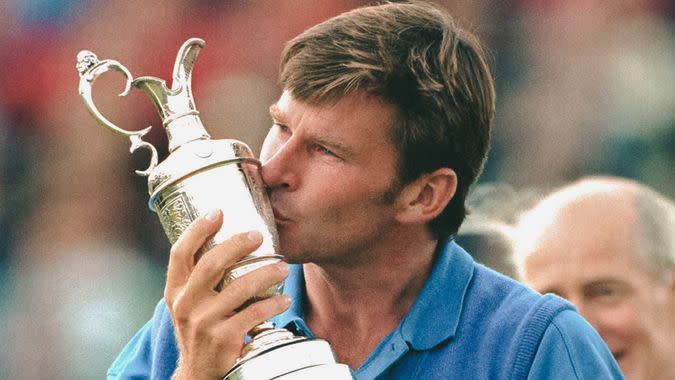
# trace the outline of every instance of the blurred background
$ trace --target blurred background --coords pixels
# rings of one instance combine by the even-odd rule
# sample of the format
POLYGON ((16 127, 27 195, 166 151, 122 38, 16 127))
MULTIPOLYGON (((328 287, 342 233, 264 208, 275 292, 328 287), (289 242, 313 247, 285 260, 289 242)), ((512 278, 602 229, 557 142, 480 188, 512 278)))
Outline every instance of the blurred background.
MULTIPOLYGON (((144 152, 128 155, 128 141, 99 126, 87 113, 77 93, 79 77, 75 67, 77 52, 87 48, 103 59, 117 59, 136 76, 151 75, 170 80, 177 49, 189 37, 201 37, 207 42, 194 67, 193 90, 205 126, 214 138, 235 138, 246 142, 257 152, 271 123, 266 109, 280 93, 277 81, 278 58, 285 42, 310 26, 346 10, 373 2, 352 0, 311 1, 307 0, 260 1, 168 0, 159 1, 5 0, 0 16, 0 202, 0 379, 100 379, 120 349, 150 316, 162 293, 169 246, 156 217, 147 207, 147 182, 132 171, 147 167, 148 157, 144 152)), ((611 174, 638 180, 671 197, 675 196, 675 45, 672 1, 662 0, 572 0, 438 1, 454 15, 458 24, 478 35, 486 45, 497 86, 498 100, 491 154, 480 183, 499 183, 516 193, 549 188, 587 174, 611 174)), ((97 80, 94 96, 100 110, 122 128, 136 130, 154 125, 149 139, 166 157, 166 141, 160 120, 147 97, 139 92, 119 99, 124 77, 110 73, 97 80)), ((499 198, 489 197, 495 214, 512 212, 499 198)))

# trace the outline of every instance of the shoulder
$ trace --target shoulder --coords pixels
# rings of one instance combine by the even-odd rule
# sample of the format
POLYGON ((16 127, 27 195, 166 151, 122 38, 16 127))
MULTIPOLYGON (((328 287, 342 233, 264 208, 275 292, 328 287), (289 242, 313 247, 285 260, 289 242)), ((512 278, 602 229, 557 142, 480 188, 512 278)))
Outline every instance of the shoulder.
MULTIPOLYGON (((490 346, 497 347, 504 360, 504 364, 499 371, 503 374, 510 373, 509 378, 528 378, 532 379, 565 378, 577 379, 592 378, 622 378, 621 373, 609 350, 598 334, 568 301, 551 294, 542 295, 511 279, 494 272, 477 264, 465 307, 470 311, 466 318, 479 320, 481 339, 491 342, 490 346)), ((474 330, 477 325, 467 320, 474 330)))
POLYGON ((590 378, 622 379, 623 377, 619 368, 611 353, 601 338, 591 325, 576 312, 569 310, 557 314, 544 333, 533 361, 529 375, 530 378, 552 378, 550 377, 581 379, 590 378))
POLYGON ((527 287, 521 283, 476 263, 471 283, 467 290, 467 297, 464 306, 470 309, 479 309, 483 315, 489 315, 495 318, 503 318, 512 319, 517 316, 524 317, 528 315, 538 320, 543 318, 550 320, 557 312, 568 309, 575 310, 573 305, 559 297, 552 295, 542 295, 527 287))
MULTIPOLYGON (((539 351, 549 343, 542 344, 544 335, 560 329, 566 331, 574 328, 573 324, 583 324, 583 320, 576 311, 573 305, 561 298, 550 294, 542 295, 514 280, 504 276, 480 265, 476 265, 471 283, 468 289, 464 305, 465 311, 462 326, 462 335, 469 340, 475 340, 482 346, 495 351, 492 355, 498 355, 501 359, 497 373, 510 378, 527 378, 539 351)), ((576 337, 569 337, 572 341, 576 337)))

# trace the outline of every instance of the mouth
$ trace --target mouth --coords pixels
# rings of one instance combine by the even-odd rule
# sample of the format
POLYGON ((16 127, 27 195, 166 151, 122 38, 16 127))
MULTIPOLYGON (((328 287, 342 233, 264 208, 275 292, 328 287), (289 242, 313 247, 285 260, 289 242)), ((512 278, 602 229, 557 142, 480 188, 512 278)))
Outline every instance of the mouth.
POLYGON ((289 223, 291 220, 282 213, 277 209, 273 207, 272 209, 275 219, 275 221, 277 225, 281 225, 289 223))

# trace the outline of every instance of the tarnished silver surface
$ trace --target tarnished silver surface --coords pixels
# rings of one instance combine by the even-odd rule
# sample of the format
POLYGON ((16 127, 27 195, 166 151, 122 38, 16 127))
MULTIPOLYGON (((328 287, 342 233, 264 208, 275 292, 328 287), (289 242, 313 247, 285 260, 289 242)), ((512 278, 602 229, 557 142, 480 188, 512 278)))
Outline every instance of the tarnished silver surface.
MULTIPOLYGON (((212 140, 202 124, 192 96, 191 79, 196 58, 204 43, 202 39, 192 38, 185 42, 179 50, 173 70, 173 82, 170 89, 162 79, 147 76, 134 79, 128 69, 115 60, 99 61, 95 54, 86 50, 79 53, 77 67, 80 74, 79 93, 92 116, 102 125, 131 140, 130 153, 143 147, 151 152, 149 168, 135 173, 148 177, 149 208, 157 213, 169 241, 173 244, 194 220, 214 209, 221 209, 224 217, 221 229, 200 249, 207 250, 238 233, 256 230, 263 234, 263 243, 258 249, 229 268, 225 268, 225 273, 219 288, 225 287, 247 273, 280 260, 278 239, 272 211, 260 174, 260 164, 246 144, 236 140, 212 140), (160 115, 169 140, 169 156, 159 164, 156 148, 142 139, 152 127, 137 131, 129 131, 115 125, 100 113, 93 101, 92 86, 97 77, 108 71, 122 72, 126 80, 125 87, 120 96, 126 96, 133 87, 143 91, 150 96, 160 115)), ((276 329, 269 323, 264 323, 251 330, 251 338, 242 351, 242 356, 226 378, 230 380, 241 379, 301 378, 285 376, 305 374, 332 373, 327 378, 352 379, 347 366, 337 364, 328 343, 322 340, 311 340, 295 336, 285 329, 276 329)), ((250 302, 280 294, 284 285, 280 282, 253 298, 250 302)))

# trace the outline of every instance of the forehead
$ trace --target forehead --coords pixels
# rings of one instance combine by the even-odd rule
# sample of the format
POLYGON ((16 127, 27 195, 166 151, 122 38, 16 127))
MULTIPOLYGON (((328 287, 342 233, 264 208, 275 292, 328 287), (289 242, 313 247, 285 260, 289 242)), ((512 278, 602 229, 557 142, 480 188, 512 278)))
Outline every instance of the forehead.
POLYGON ((334 102, 314 103, 300 101, 294 98, 289 91, 284 91, 276 103, 270 107, 270 112, 275 121, 288 124, 292 129, 313 135, 317 134, 339 138, 348 144, 372 143, 383 146, 392 145, 391 133, 396 119, 397 110, 394 106, 364 92, 357 92, 343 97, 334 102))
POLYGON ((296 99, 289 90, 285 90, 281 95, 275 104, 271 107, 284 114, 301 112, 310 115, 329 121, 340 121, 344 122, 358 120, 373 122, 379 122, 380 125, 387 125, 394 121, 395 113, 395 107, 376 96, 371 95, 364 91, 357 91, 334 100, 328 100, 320 102, 305 101, 296 99))
MULTIPOLYGON (((568 207, 553 215, 549 215, 550 221, 533 221, 528 239, 524 262, 525 279, 537 279, 543 281, 566 280, 577 279, 582 280, 602 276, 625 277, 636 271, 643 270, 637 259, 636 222, 634 212, 620 205, 613 207, 604 207, 598 204, 580 204, 573 207, 568 207)), ((521 231, 521 236, 527 235, 527 231, 521 231)))

